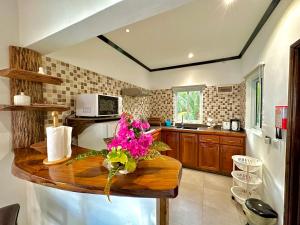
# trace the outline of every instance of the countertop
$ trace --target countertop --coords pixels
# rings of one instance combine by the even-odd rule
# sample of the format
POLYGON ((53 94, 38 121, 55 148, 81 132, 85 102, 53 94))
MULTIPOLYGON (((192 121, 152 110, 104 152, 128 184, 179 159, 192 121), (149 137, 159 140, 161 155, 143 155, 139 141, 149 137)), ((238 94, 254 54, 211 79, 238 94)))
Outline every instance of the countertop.
MULTIPOLYGON (((12 167, 12 173, 19 178, 35 183, 46 186, 69 191, 76 192, 98 194, 102 194, 106 183, 108 171, 102 166, 103 158, 99 156, 73 162, 72 164, 66 165, 66 163, 48 166, 43 164, 46 155, 31 148, 25 148, 23 149, 15 149, 15 156, 12 167)), ((167 156, 163 156, 153 160, 139 162, 137 170, 133 173, 125 175, 116 176, 113 180, 111 188, 111 195, 115 195, 136 197, 159 198, 175 198, 177 195, 181 177, 182 164, 177 160, 167 156)), ((72 157, 89 150, 76 146, 72 146, 72 157)))
POLYGON ((230 136, 242 137, 246 137, 246 133, 243 131, 231 131, 219 129, 210 128, 202 127, 198 129, 193 129, 177 128, 173 126, 172 127, 160 126, 151 126, 150 129, 149 133, 152 133, 165 130, 166 131, 174 131, 188 133, 211 134, 210 135, 230 136))

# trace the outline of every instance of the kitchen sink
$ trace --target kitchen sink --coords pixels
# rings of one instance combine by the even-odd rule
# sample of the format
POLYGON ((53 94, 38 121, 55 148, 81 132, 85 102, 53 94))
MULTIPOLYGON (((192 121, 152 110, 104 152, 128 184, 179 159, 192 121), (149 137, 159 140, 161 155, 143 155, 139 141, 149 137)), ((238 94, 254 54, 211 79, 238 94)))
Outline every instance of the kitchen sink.
POLYGON ((175 126, 175 127, 179 129, 184 129, 197 130, 199 128, 207 128, 207 127, 206 125, 194 124, 191 125, 185 124, 182 126, 178 124, 175 126))
POLYGON ((199 128, 197 127, 182 127, 182 129, 186 129, 197 130, 199 128))
MULTIPOLYGON (((204 130, 202 129, 206 130, 204 129, 208 128, 210 127, 204 124, 183 124, 183 127, 180 123, 176 123, 175 126, 176 128, 181 129, 197 130, 204 130)), ((222 128, 218 125, 217 125, 212 128, 216 129, 220 129, 222 128)))

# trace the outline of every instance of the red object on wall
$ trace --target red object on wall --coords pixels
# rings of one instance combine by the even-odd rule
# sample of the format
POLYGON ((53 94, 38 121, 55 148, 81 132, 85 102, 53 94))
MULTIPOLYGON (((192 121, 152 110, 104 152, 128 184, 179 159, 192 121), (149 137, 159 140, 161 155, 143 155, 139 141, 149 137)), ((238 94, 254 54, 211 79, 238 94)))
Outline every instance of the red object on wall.
POLYGON ((287 110, 288 110, 288 106, 275 106, 275 127, 281 129, 287 130, 287 119, 288 115, 287 110))

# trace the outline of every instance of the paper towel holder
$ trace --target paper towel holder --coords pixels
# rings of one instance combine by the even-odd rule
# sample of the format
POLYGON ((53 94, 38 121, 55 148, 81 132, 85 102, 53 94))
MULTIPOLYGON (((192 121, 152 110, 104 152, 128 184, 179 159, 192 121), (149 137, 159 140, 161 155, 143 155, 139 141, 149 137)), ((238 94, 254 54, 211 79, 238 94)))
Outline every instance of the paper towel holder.
POLYGON ((66 162, 71 159, 71 155, 70 157, 65 156, 64 158, 58 160, 52 161, 48 161, 48 158, 46 158, 43 160, 43 164, 46 165, 55 165, 60 164, 66 162))
MULTIPOLYGON (((62 163, 68 161, 71 157, 64 156, 66 157, 63 158, 58 160, 52 161, 48 161, 48 158, 46 158, 43 160, 43 164, 48 165, 53 165, 62 163)), ((53 127, 58 127, 58 113, 57 111, 53 111, 51 115, 52 115, 53 121, 53 127)))
POLYGON ((71 157, 64 157, 63 159, 52 161, 48 161, 48 158, 46 158, 43 160, 43 164, 46 165, 54 165, 63 163, 69 160, 70 160, 71 157))
POLYGON ((53 119, 53 127, 58 127, 58 112, 57 111, 53 111, 51 115, 52 115, 53 119))

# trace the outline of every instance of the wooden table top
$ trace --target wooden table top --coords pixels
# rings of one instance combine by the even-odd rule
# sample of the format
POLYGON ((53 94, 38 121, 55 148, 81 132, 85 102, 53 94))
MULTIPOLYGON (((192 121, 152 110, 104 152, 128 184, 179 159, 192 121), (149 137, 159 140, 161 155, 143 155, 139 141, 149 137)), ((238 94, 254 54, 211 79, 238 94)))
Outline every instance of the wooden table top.
MULTIPOLYGON (((66 163, 47 166, 42 163, 46 155, 31 148, 16 149, 14 161, 12 167, 12 172, 15 176, 28 181, 42 185, 59 189, 83 193, 102 194, 106 183, 107 175, 107 170, 102 166, 103 158, 99 156, 73 162, 72 164, 66 165, 66 163)), ((182 166, 180 162, 172 158, 165 156, 149 161, 143 161, 139 162, 137 170, 133 173, 125 175, 116 176, 111 187, 111 195, 139 197, 156 198, 175 198, 177 195, 181 177, 182 166)), ((87 151, 86 149, 74 146, 72 148, 72 157, 87 151)))

